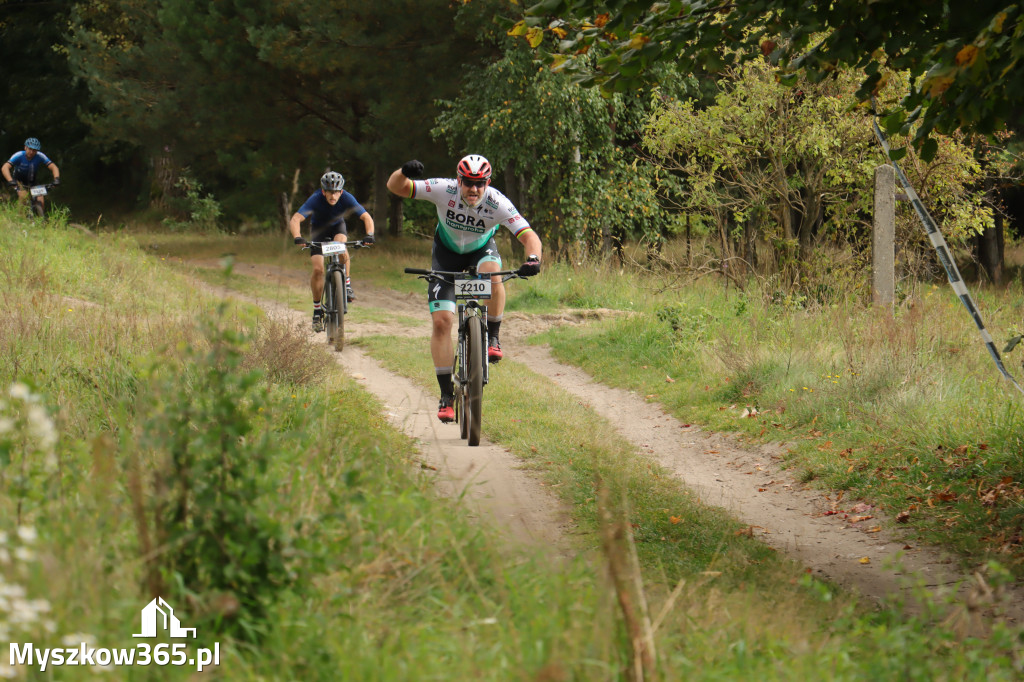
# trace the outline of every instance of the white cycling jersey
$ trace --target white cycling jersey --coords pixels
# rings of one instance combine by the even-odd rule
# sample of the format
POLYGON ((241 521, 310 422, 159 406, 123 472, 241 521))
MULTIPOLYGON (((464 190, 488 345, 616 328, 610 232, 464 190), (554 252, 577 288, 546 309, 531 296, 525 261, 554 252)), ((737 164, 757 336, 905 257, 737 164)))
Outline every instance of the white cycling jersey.
POLYGON ((479 204, 473 208, 462 200, 456 179, 432 178, 425 180, 413 180, 411 198, 429 201, 436 206, 438 217, 437 234, 443 245, 453 252, 463 254, 475 251, 487 244, 502 224, 516 236, 530 228, 528 221, 521 215, 511 201, 495 188, 488 186, 479 204))

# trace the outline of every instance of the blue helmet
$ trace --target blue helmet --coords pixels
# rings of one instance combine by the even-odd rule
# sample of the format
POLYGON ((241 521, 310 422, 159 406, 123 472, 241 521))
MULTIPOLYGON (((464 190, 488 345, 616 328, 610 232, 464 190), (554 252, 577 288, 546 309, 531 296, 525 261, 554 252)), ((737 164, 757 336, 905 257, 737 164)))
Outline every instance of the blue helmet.
POLYGON ((41 143, 37 138, 31 137, 25 140, 24 146, 30 149, 38 151, 41 150, 41 143))

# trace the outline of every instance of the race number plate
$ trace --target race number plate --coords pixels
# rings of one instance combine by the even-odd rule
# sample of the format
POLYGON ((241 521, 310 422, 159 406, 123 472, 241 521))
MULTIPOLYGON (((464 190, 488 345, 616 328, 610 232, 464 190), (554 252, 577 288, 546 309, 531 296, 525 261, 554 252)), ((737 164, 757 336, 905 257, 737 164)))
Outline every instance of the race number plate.
POLYGON ((341 253, 346 251, 346 247, 344 243, 340 242, 333 242, 321 245, 321 250, 322 254, 327 255, 334 253, 341 253))
POLYGON ((30 188, 30 192, 31 196, 43 196, 47 195, 47 190, 45 186, 34 186, 30 188))
POLYGON ((455 289, 456 299, 477 299, 475 300, 488 299, 491 297, 491 282, 488 277, 483 279, 457 279, 455 282, 455 289))

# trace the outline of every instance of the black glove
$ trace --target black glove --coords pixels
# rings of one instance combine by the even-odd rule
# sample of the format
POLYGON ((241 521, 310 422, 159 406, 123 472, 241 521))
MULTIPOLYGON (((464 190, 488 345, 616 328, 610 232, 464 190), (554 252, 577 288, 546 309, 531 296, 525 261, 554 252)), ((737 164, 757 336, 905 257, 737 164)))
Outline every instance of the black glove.
POLYGON ((296 237, 294 237, 294 244, 299 245, 304 245, 308 244, 307 240, 300 236, 296 237))
POLYGON ((18 185, 18 183, 14 180, 11 180, 6 182, 12 189, 17 189, 18 185))
POLYGON ((366 234, 362 241, 364 245, 371 245, 375 243, 375 238, 373 234, 366 234))
POLYGON ((61 182, 59 177, 55 177, 54 179, 53 177, 52 185, 56 186, 59 185, 60 185, 61 182))
POLYGON ((423 163, 417 160, 412 160, 404 163, 401 169, 403 175, 408 178, 417 178, 421 176, 424 168, 423 163))
POLYGON ((517 274, 522 277, 526 277, 538 275, 540 271, 540 259, 535 255, 530 255, 526 261, 519 267, 517 274))

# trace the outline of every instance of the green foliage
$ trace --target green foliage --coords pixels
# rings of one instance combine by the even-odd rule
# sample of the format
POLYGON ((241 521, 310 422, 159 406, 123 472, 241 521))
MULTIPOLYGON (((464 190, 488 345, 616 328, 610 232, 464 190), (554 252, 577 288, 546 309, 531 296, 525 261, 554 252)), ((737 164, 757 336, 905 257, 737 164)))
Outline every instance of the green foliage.
POLYGON ((298 578, 294 567, 299 529, 287 529, 271 504, 276 483, 267 473, 278 446, 268 430, 258 427, 263 411, 277 412, 261 384, 262 372, 245 369, 244 337, 229 329, 208 326, 208 350, 189 347, 173 362, 160 361, 147 379, 148 390, 139 398, 138 446, 140 450, 135 476, 142 476, 141 469, 149 471, 147 489, 134 489, 134 506, 148 510, 138 519, 141 549, 149 557, 153 542, 164 551, 149 561, 149 586, 162 582, 151 572, 162 571, 174 594, 204 605, 215 598, 238 603, 237 614, 229 610, 241 636, 254 636, 269 604, 298 578))
POLYGON ((413 3, 407 0, 286 2, 213 3, 199 6, 189 0, 77 2, 72 15, 68 52, 74 73, 86 83, 98 105, 87 114, 95 136, 110 143, 123 142, 143 149, 159 178, 162 166, 190 167, 233 215, 266 215, 278 210, 281 192, 291 192, 294 169, 300 169, 300 187, 310 186, 328 166, 342 171, 349 180, 348 188, 364 201, 369 196, 376 164, 398 165, 412 148, 437 154, 425 134, 436 112, 435 98, 452 96, 460 85, 462 64, 477 62, 483 53, 471 38, 487 19, 487 1, 464 7, 441 0, 413 3))
MULTIPOLYGON (((433 135, 448 141, 453 150, 485 154, 497 170, 506 170, 506 191, 553 251, 575 261, 607 250, 613 240, 619 244, 628 239, 644 239, 658 244, 669 227, 671 216, 661 211, 653 167, 640 162, 629 146, 636 140, 651 103, 638 95, 625 95, 606 100, 593 91, 584 89, 542 66, 524 46, 507 43, 502 58, 466 73, 466 94, 455 100, 445 102, 433 135)), ((674 80, 681 89, 687 82, 674 80)))
MULTIPOLYGON (((851 70, 839 70, 833 78, 818 83, 798 79, 795 89, 779 84, 778 69, 760 58, 723 71, 714 103, 703 107, 692 101, 661 98, 646 128, 644 143, 664 172, 658 177, 683 178, 684 188, 672 192, 680 208, 715 226, 724 262, 741 256, 749 268, 763 274, 782 272, 787 280, 808 291, 827 284, 837 269, 824 262, 837 254, 819 247, 826 244, 852 247, 855 253, 870 253, 874 169, 886 161, 878 152, 867 111, 855 106, 856 77, 851 70)), ((908 176, 952 243, 963 243, 992 224, 992 212, 975 188, 983 174, 963 136, 934 136, 935 160, 927 164, 914 157, 906 165, 908 176)), ((897 242, 918 259, 904 258, 904 268, 912 268, 930 248, 913 212, 900 211, 897 242)), ((882 94, 891 95, 900 78, 893 77, 894 84, 882 94)))
POLYGON ((171 206, 189 217, 189 221, 184 223, 168 218, 163 221, 165 225, 174 230, 181 230, 196 228, 206 231, 214 231, 218 229, 218 220, 222 213, 220 205, 211 194, 202 194, 203 187, 201 183, 193 177, 190 169, 185 168, 174 185, 184 193, 183 199, 171 200, 171 206))
POLYGON ((29 525, 39 510, 39 505, 53 493, 58 463, 56 449, 58 432, 40 396, 23 383, 12 383, 4 396, 0 393, 0 495, 5 503, 13 502, 15 508, 6 510, 18 525, 29 525))
MULTIPOLYGON (((599 84, 604 92, 624 92, 650 81, 652 66, 673 61, 686 70, 698 65, 718 71, 763 55, 784 67, 781 82, 792 85, 800 73, 815 84, 832 76, 843 65, 859 70, 857 97, 867 101, 886 82, 888 71, 909 71, 911 78, 904 83, 904 96, 886 117, 887 126, 911 133, 926 161, 936 149, 928 140, 932 130, 948 134, 961 127, 990 134, 1006 126, 1020 131, 1023 123, 1024 77, 1015 66, 1024 50, 1024 23, 1019 5, 1000 2, 910 4, 894 0, 799 3, 736 2, 712 12, 701 3, 664 2, 643 6, 624 1, 569 0, 540 3, 529 9, 525 25, 535 34, 545 32, 558 37, 551 63, 574 72, 584 84, 599 84), (732 51, 721 53, 720 46, 729 45, 732 51), (596 62, 588 52, 592 49, 599 54, 596 62)), ((539 35, 531 43, 540 45, 539 35)))

